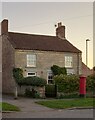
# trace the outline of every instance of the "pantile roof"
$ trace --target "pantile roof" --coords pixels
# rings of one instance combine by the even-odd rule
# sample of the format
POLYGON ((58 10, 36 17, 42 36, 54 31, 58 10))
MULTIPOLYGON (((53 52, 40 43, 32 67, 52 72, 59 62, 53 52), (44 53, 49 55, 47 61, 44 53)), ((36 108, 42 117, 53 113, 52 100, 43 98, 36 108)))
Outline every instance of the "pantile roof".
POLYGON ((12 32, 8 32, 9 38, 9 40, 15 49, 19 49, 24 50, 22 49, 29 50, 34 50, 49 51, 64 52, 69 52, 80 53, 81 51, 71 44, 68 40, 64 39, 61 39, 56 36, 52 36, 40 35, 30 34, 20 33, 12 32))

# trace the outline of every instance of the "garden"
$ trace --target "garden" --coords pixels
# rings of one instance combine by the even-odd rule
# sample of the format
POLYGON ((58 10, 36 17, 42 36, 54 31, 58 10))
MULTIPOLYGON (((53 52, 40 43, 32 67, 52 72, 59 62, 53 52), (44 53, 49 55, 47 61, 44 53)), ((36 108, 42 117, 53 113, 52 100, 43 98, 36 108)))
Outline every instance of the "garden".
MULTIPOLYGON (((42 92, 46 92, 43 94, 45 94, 44 98, 47 97, 51 97, 59 99, 68 98, 77 98, 81 97, 79 95, 79 88, 80 80, 80 76, 78 75, 73 74, 67 75, 67 71, 65 67, 60 67, 56 65, 53 65, 51 68, 51 69, 53 73, 53 82, 55 83, 51 84, 46 85, 48 84, 46 84, 46 80, 42 78, 36 76, 34 77, 23 77, 23 73, 22 69, 18 68, 14 68, 13 71, 13 75, 16 81, 16 82, 20 87, 21 88, 23 86, 27 86, 25 90, 24 95, 27 97, 37 98, 41 98, 41 91, 40 93, 38 88, 37 90, 38 87, 44 88, 42 92)), ((95 84, 95 74, 93 74, 89 76, 86 79, 86 90, 87 92, 86 97, 88 98, 92 98, 93 96, 93 92, 95 84)))

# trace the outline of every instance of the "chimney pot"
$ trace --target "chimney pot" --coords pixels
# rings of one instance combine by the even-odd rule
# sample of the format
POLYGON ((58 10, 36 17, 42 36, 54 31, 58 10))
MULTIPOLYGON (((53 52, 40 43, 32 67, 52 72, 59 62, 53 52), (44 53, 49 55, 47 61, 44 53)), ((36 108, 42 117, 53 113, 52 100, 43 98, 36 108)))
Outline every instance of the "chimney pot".
POLYGON ((62 39, 66 38, 65 37, 65 26, 62 25, 62 22, 60 22, 59 21, 58 26, 56 29, 56 36, 57 36, 62 39))
POLYGON ((60 22, 59 24, 58 22, 58 27, 61 27, 62 26, 62 22, 60 22))

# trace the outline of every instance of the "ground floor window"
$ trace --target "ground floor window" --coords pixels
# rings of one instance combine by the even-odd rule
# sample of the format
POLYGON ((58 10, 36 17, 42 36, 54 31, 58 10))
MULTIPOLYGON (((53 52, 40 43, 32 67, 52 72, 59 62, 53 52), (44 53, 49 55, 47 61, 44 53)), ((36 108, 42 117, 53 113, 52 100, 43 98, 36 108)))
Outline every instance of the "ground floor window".
POLYGON ((67 75, 74 74, 75 74, 75 73, 74 69, 67 69, 67 75))
POLYGON ((48 71, 47 76, 47 84, 53 84, 53 76, 52 71, 48 71))
POLYGON ((27 76, 30 77, 36 76, 36 72, 27 72, 27 76))

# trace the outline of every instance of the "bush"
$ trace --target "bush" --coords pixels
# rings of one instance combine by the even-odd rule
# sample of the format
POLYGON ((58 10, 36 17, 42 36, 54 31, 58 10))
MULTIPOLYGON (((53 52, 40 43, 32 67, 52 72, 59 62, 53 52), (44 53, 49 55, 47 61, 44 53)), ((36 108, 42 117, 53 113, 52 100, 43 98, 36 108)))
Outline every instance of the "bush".
POLYGON ((34 76, 35 77, 27 77, 23 78, 20 82, 21 85, 27 85, 36 86, 40 86, 41 87, 46 85, 46 80, 45 79, 34 76))
POLYGON ((95 65, 93 68, 93 71, 95 71, 95 65))
POLYGON ((14 68, 13 71, 13 76, 16 82, 19 86, 26 85, 37 86, 41 86, 41 87, 46 85, 46 80, 42 78, 36 77, 37 76, 33 77, 23 77, 23 70, 19 68, 14 68))
POLYGON ((91 75, 87 77, 86 80, 86 90, 89 91, 94 91, 95 87, 95 76, 93 75, 91 75))
POLYGON ((36 98, 40 98, 40 94, 33 88, 30 90, 31 89, 26 89, 25 92, 25 96, 27 97, 36 98))
POLYGON ((56 97, 59 99, 64 99, 62 98, 67 99, 69 99, 72 98, 70 99, 75 98, 79 98, 79 94, 77 93, 70 94, 66 94, 60 93, 60 95, 56 97))
POLYGON ((19 84, 17 85, 22 85, 20 84, 23 78, 23 70, 19 68, 14 68, 13 71, 13 76, 16 82, 17 83, 19 84))
POLYGON ((60 67, 56 65, 53 65, 51 68, 52 71, 54 75, 55 75, 65 74, 66 76, 67 72, 65 67, 60 67))
POLYGON ((79 90, 79 76, 75 75, 64 75, 60 74, 62 75, 58 75, 54 77, 55 84, 56 84, 58 88, 58 92, 70 93, 74 92, 78 92, 79 90))

